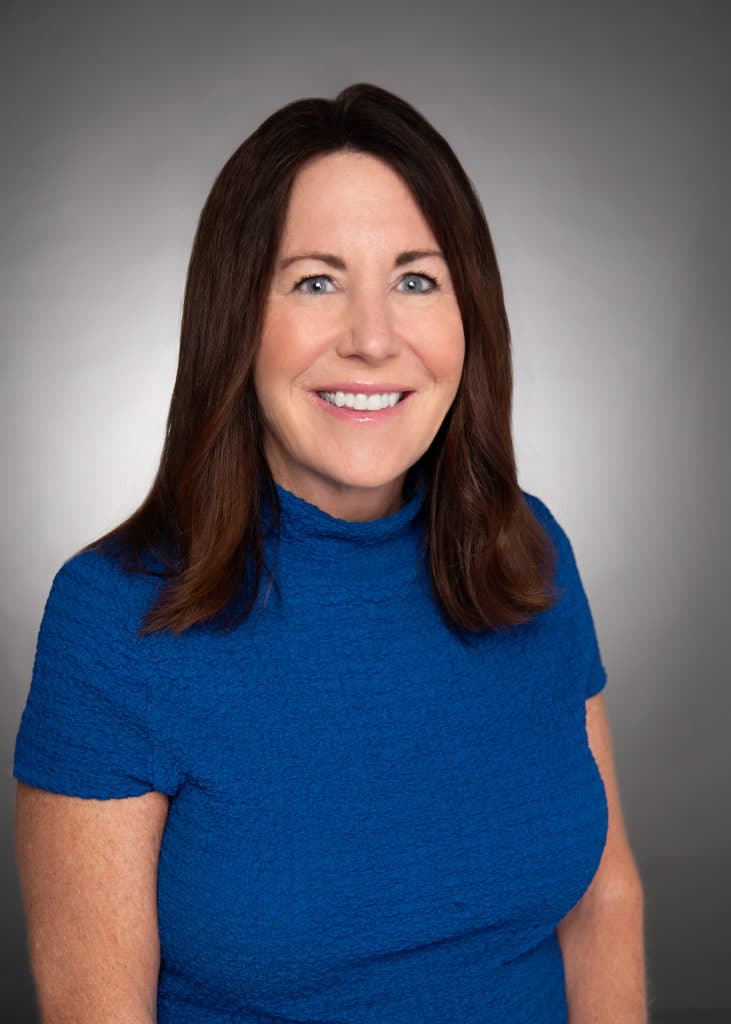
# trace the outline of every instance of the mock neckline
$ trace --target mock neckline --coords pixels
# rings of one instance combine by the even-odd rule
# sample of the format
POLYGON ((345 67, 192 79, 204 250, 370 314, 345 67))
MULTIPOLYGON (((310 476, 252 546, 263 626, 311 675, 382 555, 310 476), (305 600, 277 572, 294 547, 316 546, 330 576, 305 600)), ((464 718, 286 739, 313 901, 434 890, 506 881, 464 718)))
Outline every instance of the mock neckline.
MULTIPOLYGON (((319 541, 366 547, 379 545, 408 534, 412 531, 425 501, 427 486, 421 477, 415 482, 413 492, 395 513, 367 521, 350 521, 332 515, 310 502, 300 497, 274 481, 279 502, 281 517, 280 537, 311 544, 319 541)), ((271 523, 271 511, 267 500, 263 510, 266 523, 271 523)))

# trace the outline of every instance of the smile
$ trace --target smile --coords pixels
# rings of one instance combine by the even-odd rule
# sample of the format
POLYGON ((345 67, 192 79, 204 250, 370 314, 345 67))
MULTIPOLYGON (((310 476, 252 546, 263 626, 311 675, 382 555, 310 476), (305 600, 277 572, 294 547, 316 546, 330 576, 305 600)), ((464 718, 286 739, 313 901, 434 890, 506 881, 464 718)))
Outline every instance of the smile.
POLYGON ((317 392, 323 399, 338 407, 346 407, 361 410, 379 410, 396 405, 403 396, 405 392, 393 392, 368 394, 352 392, 335 391, 333 392, 317 392))
POLYGON ((416 392, 391 392, 367 395, 363 393, 329 392, 312 391, 307 393, 320 407, 330 415, 345 422, 368 423, 383 422, 399 414, 402 409, 407 406, 416 392))

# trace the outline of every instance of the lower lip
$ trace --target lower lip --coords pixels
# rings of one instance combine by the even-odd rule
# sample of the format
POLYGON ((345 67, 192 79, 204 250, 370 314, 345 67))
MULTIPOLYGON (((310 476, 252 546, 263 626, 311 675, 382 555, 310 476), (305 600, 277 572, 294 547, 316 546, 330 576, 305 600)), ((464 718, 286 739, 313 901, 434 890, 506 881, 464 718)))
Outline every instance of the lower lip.
POLYGON ((415 392, 409 392, 398 402, 393 406, 389 406, 380 410, 355 409, 345 406, 339 407, 330 403, 321 397, 318 393, 313 391, 307 393, 312 396, 318 405, 322 407, 330 414, 346 422, 367 423, 374 423, 387 421, 395 416, 409 400, 415 392))

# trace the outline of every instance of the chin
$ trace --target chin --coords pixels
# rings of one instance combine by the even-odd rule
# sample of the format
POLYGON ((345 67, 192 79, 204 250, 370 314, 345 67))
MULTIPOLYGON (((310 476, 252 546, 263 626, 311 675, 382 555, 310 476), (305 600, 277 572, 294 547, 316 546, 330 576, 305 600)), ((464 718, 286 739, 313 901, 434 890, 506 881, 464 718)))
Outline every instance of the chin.
POLYGON ((376 489, 387 486, 393 482, 393 480, 401 474, 388 475, 378 474, 365 474, 355 475, 344 473, 341 475, 329 477, 333 484, 340 487, 347 487, 361 489, 376 489))
POLYGON ((375 489, 388 486, 396 480, 405 476, 408 467, 402 468, 397 467, 390 470, 381 466, 376 469, 370 469, 355 470, 351 467, 338 470, 323 469, 318 471, 319 475, 332 486, 347 488, 348 487, 362 489, 375 489))

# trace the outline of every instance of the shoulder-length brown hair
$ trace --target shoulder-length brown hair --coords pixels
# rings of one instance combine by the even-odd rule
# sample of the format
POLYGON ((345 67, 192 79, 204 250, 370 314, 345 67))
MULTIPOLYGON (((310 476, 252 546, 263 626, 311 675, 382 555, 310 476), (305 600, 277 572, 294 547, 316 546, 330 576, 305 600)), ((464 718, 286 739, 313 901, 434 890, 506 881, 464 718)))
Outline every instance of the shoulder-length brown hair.
POLYGON ((428 488, 422 520, 431 581, 447 623, 457 632, 507 629, 556 603, 551 586, 556 551, 518 486, 511 430, 512 378, 510 336, 496 256, 482 207, 470 180, 447 141, 416 109, 394 94, 369 83, 356 83, 342 90, 334 100, 303 97, 272 113, 229 157, 217 177, 204 204, 196 230, 186 280, 177 371, 159 467, 147 497, 132 515, 82 550, 105 549, 120 559, 126 571, 162 576, 166 581, 140 628, 140 636, 168 627, 176 636, 198 622, 216 622, 243 588, 243 609, 233 623, 246 619, 254 604, 266 564, 260 500, 267 495, 278 526, 279 502, 262 446, 262 428, 252 373, 294 176, 309 159, 341 150, 367 152, 387 161, 404 178, 446 256, 462 316, 466 355, 458 393, 422 462, 428 488), (157 569, 146 559, 152 553, 157 569))

